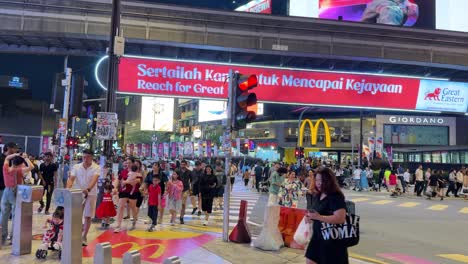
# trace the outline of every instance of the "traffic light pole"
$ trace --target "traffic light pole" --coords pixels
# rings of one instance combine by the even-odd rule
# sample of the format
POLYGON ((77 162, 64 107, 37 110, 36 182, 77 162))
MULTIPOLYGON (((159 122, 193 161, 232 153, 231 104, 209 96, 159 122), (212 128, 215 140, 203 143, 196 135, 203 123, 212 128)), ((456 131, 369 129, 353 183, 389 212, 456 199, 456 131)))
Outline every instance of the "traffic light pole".
MULTIPOLYGON (((118 85, 118 71, 119 57, 115 53, 114 46, 115 48, 115 39, 120 33, 121 7, 121 0, 112 0, 112 6, 111 29, 109 43, 109 48, 108 52, 109 56, 108 77, 107 82, 106 110, 108 112, 116 112, 116 93, 118 85)), ((113 153, 112 148, 113 140, 104 140, 104 153, 108 158, 112 157, 113 153)))
MULTIPOLYGON (((223 222, 223 242, 229 242, 229 213, 230 205, 231 185, 229 171, 230 173, 230 167, 231 159, 232 151, 231 153, 232 146, 230 146, 229 151, 225 152, 226 159, 225 162, 225 173, 227 181, 226 182, 224 195, 223 222)), ((225 142, 229 141, 229 144, 231 144, 232 138, 233 117, 234 105, 234 91, 233 80, 234 72, 231 68, 229 71, 228 94, 228 106, 226 127, 226 131, 225 135, 227 138, 225 142)))
POLYGON ((59 145, 60 164, 58 172, 58 177, 56 185, 59 188, 64 187, 63 184, 65 160, 65 156, 67 153, 67 147, 66 142, 68 131, 68 125, 69 107, 70 101, 71 83, 72 69, 68 67, 68 56, 66 56, 64 60, 64 67, 65 79, 61 81, 64 88, 64 102, 63 106, 62 119, 66 120, 66 128, 61 135, 59 145))

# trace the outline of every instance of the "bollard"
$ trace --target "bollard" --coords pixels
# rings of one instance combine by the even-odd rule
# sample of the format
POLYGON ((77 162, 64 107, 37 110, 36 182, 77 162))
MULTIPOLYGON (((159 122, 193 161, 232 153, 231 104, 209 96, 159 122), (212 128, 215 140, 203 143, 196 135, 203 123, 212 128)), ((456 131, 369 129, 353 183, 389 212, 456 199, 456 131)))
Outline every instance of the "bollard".
POLYGON ((103 242, 105 243, 100 243, 96 244, 95 251, 94 260, 93 264, 111 264, 112 262, 112 247, 110 243, 108 242, 103 242))
POLYGON ((141 262, 141 256, 139 252, 140 251, 134 250, 132 251, 126 252, 123 257, 123 264, 140 264, 141 262))
POLYGON ((163 264, 180 264, 182 263, 180 258, 176 256, 171 256, 173 257, 170 257, 165 260, 164 260, 163 264))
POLYGON ((64 189, 60 188, 55 190, 55 205, 64 207, 64 213, 63 236, 62 246, 61 263, 67 264, 74 263, 82 263, 82 242, 81 238, 82 230, 82 211, 83 195, 81 190, 77 189, 64 189))
POLYGON ((264 222, 260 236, 255 240, 253 242, 253 246, 264 250, 279 250, 284 244, 282 236, 278 228, 279 219, 280 213, 280 205, 274 205, 272 206, 267 206, 264 215, 264 222))
POLYGON ((237 225, 235 226, 230 235, 229 238, 230 241, 238 243, 250 243, 251 241, 251 237, 250 232, 248 226, 246 222, 247 218, 247 201, 243 200, 241 200, 241 202, 239 212, 239 217, 237 225))
POLYGON ((44 188, 41 186, 19 185, 18 184, 17 191, 15 210, 15 216, 13 224, 12 254, 18 256, 32 253, 31 252, 32 244, 33 202, 38 201, 42 198, 44 188))

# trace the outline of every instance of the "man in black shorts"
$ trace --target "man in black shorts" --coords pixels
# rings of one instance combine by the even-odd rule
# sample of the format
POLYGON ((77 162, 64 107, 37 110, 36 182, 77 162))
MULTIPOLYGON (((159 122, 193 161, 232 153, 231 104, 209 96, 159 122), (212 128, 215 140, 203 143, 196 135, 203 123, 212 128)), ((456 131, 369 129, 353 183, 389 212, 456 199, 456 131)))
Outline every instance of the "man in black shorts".
MULTIPOLYGON (((41 183, 44 187, 44 194, 46 194, 45 215, 50 215, 49 210, 51 202, 53 192, 55 187, 55 183, 57 179, 57 172, 58 168, 57 164, 52 162, 53 156, 51 152, 46 152, 44 155, 44 163, 41 164, 39 168, 39 178, 41 179, 41 183)), ((42 212, 44 208, 44 202, 42 198, 40 202, 40 206, 38 209, 38 213, 42 212)))

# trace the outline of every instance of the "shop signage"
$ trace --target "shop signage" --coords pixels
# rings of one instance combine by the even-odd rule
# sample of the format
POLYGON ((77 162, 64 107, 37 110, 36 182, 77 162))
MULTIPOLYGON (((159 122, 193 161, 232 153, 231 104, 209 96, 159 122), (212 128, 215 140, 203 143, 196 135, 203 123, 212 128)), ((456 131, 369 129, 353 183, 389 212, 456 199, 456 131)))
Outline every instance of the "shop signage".
POLYGON ((239 7, 234 10, 236 11, 240 11, 245 12, 254 13, 271 14, 271 0, 252 0, 246 4, 239 7))
POLYGON ((406 124, 427 125, 447 125, 447 119, 442 117, 434 117, 428 116, 424 117, 420 116, 387 116, 387 120, 384 120, 384 123, 399 124, 406 124))
MULTIPOLYGON (((96 135, 96 139, 101 140, 116 140, 117 138, 117 132, 118 122, 117 113, 111 112, 98 112, 97 114, 96 135)), ((141 145, 139 148, 139 152, 141 155, 141 145)))
POLYGON ((313 146, 317 144, 318 130, 318 129, 321 123, 322 124, 324 128, 325 132, 325 146, 328 148, 332 147, 331 146, 331 139, 330 130, 328 124, 324 119, 320 119, 316 121, 315 126, 313 122, 314 121, 308 120, 310 119, 306 119, 301 122, 301 125, 299 131, 299 146, 302 147, 303 145, 303 140, 304 132, 306 125, 309 125, 311 136, 311 145, 313 146))
MULTIPOLYGON (((227 99, 228 95, 227 87, 228 73, 230 69, 243 73, 257 74, 259 85, 255 90, 258 100, 264 102, 311 105, 329 105, 334 106, 434 111, 466 112, 468 107, 468 83, 464 83, 430 80, 405 77, 340 72, 318 71, 314 70, 228 64, 220 64, 201 62, 173 60, 167 60, 156 58, 127 56, 120 58, 119 71, 119 93, 215 99, 227 99)), ((98 80, 101 86, 103 82, 98 80)))

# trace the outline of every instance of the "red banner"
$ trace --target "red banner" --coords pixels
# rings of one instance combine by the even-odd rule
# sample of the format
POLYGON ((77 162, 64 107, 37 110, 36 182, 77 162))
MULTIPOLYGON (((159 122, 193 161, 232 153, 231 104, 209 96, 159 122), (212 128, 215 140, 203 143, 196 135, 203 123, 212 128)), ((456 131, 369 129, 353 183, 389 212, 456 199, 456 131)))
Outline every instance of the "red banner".
POLYGON ((228 95, 227 84, 228 73, 230 69, 246 74, 257 74, 259 85, 255 90, 258 100, 268 102, 351 106, 393 108, 402 109, 415 109, 421 80, 410 78, 344 73, 336 73, 289 69, 266 68, 232 65, 225 65, 166 60, 147 58, 122 57, 119 66, 119 93, 130 93, 190 97, 196 97, 226 99, 228 95))

